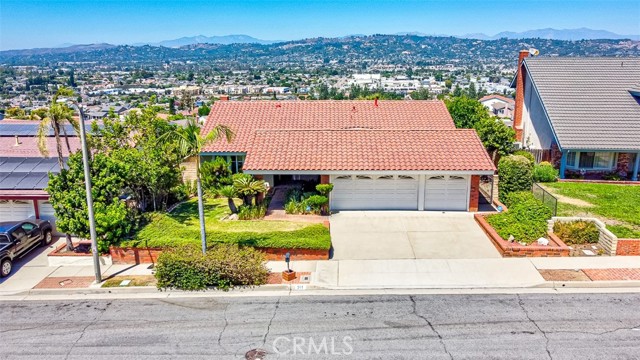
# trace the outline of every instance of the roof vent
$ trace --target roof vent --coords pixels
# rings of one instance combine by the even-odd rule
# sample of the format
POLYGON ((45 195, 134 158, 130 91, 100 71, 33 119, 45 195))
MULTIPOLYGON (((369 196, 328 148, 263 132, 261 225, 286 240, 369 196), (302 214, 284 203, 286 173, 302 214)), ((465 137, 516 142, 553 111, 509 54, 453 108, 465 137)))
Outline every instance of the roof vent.
POLYGON ((18 135, 15 135, 15 142, 14 146, 20 146, 21 144, 20 140, 18 135))

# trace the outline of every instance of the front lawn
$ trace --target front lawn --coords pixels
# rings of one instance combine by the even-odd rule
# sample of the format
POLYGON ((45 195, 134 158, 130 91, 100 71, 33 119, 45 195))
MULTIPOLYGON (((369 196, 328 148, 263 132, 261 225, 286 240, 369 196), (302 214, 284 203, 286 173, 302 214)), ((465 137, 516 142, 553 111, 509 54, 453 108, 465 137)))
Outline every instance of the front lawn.
POLYGON ((604 220, 608 229, 620 238, 640 238, 640 191, 640 186, 590 183, 558 182, 542 184, 553 193, 560 195, 558 203, 558 216, 592 216, 604 220), (575 199, 580 201, 571 201, 575 199))
MULTIPOLYGON (((321 224, 314 224, 285 221, 273 221, 255 220, 235 221, 221 220, 225 216, 230 214, 226 199, 206 199, 205 204, 205 219, 208 245, 215 243, 234 243, 247 246, 260 247, 294 249, 317 249, 328 250, 331 244, 329 230, 321 224)), ((200 238, 197 199, 192 199, 177 207, 172 213, 155 213, 150 215, 150 222, 134 235, 133 239, 122 242, 119 246, 148 247, 168 247, 185 244, 200 244, 200 238)))

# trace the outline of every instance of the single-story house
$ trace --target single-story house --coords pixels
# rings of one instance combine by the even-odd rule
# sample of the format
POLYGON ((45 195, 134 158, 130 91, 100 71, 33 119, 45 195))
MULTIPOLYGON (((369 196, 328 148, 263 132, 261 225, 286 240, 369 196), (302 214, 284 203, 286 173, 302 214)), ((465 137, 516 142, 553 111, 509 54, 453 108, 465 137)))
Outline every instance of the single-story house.
POLYGON ((513 115, 515 100, 501 95, 496 94, 492 94, 483 97, 478 101, 485 106, 491 114, 500 118, 505 118, 512 119, 513 115))
MULTIPOLYGON (((0 221, 8 221, 19 220, 32 217, 55 221, 53 208, 48 201, 49 196, 45 189, 48 183, 48 174, 59 172, 55 139, 52 135, 46 139, 49 157, 45 158, 39 152, 36 134, 40 122, 24 121, 8 121, 2 120, 0 124, 0 221)), ((73 152, 80 148, 79 138, 75 136, 73 129, 69 125, 68 134, 72 135, 68 139, 73 152)), ((65 142, 62 143, 63 154, 65 158, 69 156, 65 142)))
POLYGON ((494 175, 495 167, 474 130, 456 129, 443 101, 220 101, 215 103, 203 129, 205 134, 218 124, 229 126, 237 135, 231 143, 221 140, 205 147, 201 155, 203 162, 221 156, 229 160, 234 171, 241 171, 261 177, 273 187, 295 180, 314 180, 320 183, 334 183, 334 189, 330 196, 330 209, 335 210, 442 210, 477 211, 478 207, 480 175, 494 175))
POLYGON ((557 163, 561 179, 573 173, 588 176, 601 176, 612 172, 637 182, 640 165, 640 58, 590 57, 586 58, 530 57, 528 51, 520 51, 518 71, 512 85, 516 87, 516 100, 514 122, 517 138, 522 147, 544 154, 543 159, 557 163))

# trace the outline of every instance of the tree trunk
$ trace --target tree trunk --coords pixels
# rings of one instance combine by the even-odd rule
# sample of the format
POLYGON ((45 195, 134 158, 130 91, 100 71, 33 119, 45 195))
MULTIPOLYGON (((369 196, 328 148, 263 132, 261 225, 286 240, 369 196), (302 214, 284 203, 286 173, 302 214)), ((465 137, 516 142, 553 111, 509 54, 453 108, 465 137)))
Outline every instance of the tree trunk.
POLYGON ((233 198, 228 198, 228 205, 230 209, 230 211, 234 214, 238 212, 237 208, 234 202, 233 198))
POLYGON ((197 175, 197 182, 198 202, 198 206, 200 225, 201 236, 202 246, 202 251, 204 255, 206 252, 206 240, 205 223, 204 214, 203 195, 200 177, 197 175))
POLYGON ((67 233, 66 235, 65 233, 66 241, 66 247, 68 251, 73 251, 74 249, 74 247, 72 241, 71 235, 67 233))
POLYGON ((60 135, 60 128, 58 123, 54 121, 52 125, 54 131, 54 135, 56 142, 56 149, 58 157, 59 166, 61 170, 64 168, 64 160, 62 150, 60 135))

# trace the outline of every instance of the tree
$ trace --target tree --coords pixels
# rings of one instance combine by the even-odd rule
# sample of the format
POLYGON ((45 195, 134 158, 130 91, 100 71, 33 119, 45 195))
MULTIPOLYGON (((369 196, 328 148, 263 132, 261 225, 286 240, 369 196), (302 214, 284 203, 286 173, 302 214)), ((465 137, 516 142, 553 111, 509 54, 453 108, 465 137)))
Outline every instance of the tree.
POLYGON ((205 104, 202 105, 202 106, 198 108, 198 116, 205 116, 209 115, 210 111, 211 111, 210 107, 205 104))
POLYGON ((73 118, 73 110, 64 103, 59 103, 58 100, 61 97, 73 96, 73 92, 70 88, 61 87, 52 98, 51 104, 45 118, 41 120, 37 134, 39 151, 43 156, 48 157, 49 153, 47 142, 50 130, 53 129, 56 145, 56 149, 58 158, 58 162, 61 169, 64 167, 64 160, 61 141, 62 134, 64 134, 65 141, 68 153, 72 151, 66 131, 65 124, 70 124, 78 131, 78 124, 73 118))
POLYGON ((419 89, 414 91, 410 94, 411 99, 416 100, 425 100, 432 99, 433 97, 431 93, 429 92, 428 88, 423 87, 419 89))
POLYGON ((230 143, 234 136, 233 130, 224 125, 216 125, 208 134, 202 135, 200 126, 195 119, 189 119, 186 126, 182 128, 178 128, 173 131, 162 136, 158 139, 160 144, 167 141, 176 141, 181 155, 186 158, 191 157, 195 157, 196 161, 196 178, 198 197, 199 217, 201 234, 202 248, 203 253, 206 253, 206 238, 204 216, 204 210, 202 188, 202 184, 200 174, 200 154, 205 146, 224 137, 230 143))
POLYGON ((68 85, 70 87, 76 87, 75 77, 74 75, 74 71, 75 70, 71 69, 69 74, 68 85))
POLYGON ((446 101, 447 108, 454 121, 456 128, 474 128, 477 123, 481 120, 489 118, 488 110, 478 101, 464 96, 459 97, 455 97, 446 101))
POLYGON ((477 92, 476 87, 474 82, 470 82, 470 83, 467 90, 468 97, 472 99, 477 99, 477 92))
POLYGON ((509 154, 513 148, 513 144, 516 140, 515 135, 515 131, 511 128, 507 126, 500 120, 496 118, 488 118, 479 120, 474 127, 487 151, 491 154, 492 159, 495 163, 498 154, 502 156, 509 154))
POLYGON ((266 190, 265 186, 265 182, 262 180, 258 180, 247 174, 235 174, 233 181, 233 185, 238 195, 242 196, 243 201, 243 205, 247 206, 251 206, 253 197, 258 194, 266 190))
MULTIPOLYGON (((94 202, 94 210, 100 251, 105 252, 109 245, 129 234, 136 223, 136 214, 134 209, 129 208, 125 202, 119 199, 127 173, 127 169, 123 167, 121 162, 116 161, 111 157, 101 153, 92 155, 89 165, 92 182, 92 191, 94 202)), ((62 168, 59 174, 50 173, 48 186, 46 190, 50 195, 50 201, 56 213, 56 226, 61 232, 72 233, 85 238, 90 236, 83 163, 81 152, 77 152, 69 156, 68 163, 68 168, 62 168)))
POLYGON ((169 99, 169 113, 170 115, 174 115, 176 114, 175 101, 175 97, 174 99, 173 97, 169 99))

